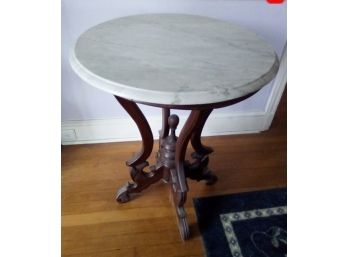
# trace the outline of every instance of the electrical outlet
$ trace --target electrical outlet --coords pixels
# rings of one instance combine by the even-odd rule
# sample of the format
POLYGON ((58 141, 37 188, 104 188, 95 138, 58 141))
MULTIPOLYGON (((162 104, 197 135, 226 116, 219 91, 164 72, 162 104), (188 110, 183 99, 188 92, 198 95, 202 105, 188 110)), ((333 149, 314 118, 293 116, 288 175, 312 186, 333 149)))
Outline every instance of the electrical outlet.
POLYGON ((61 140, 64 141, 74 141, 78 138, 76 138, 76 133, 74 129, 65 129, 67 130, 62 130, 61 133, 61 140))

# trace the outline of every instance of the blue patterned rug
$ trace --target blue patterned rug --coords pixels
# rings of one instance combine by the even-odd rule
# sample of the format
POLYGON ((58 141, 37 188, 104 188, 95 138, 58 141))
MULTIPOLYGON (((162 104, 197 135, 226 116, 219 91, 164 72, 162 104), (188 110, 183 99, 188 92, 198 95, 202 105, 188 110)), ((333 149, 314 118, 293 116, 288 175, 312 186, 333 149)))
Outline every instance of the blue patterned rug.
POLYGON ((201 198, 196 198, 193 200, 198 220, 198 224, 203 238, 207 257, 286 257, 287 251, 287 220, 286 216, 287 208, 287 199, 286 188, 235 194, 201 198))

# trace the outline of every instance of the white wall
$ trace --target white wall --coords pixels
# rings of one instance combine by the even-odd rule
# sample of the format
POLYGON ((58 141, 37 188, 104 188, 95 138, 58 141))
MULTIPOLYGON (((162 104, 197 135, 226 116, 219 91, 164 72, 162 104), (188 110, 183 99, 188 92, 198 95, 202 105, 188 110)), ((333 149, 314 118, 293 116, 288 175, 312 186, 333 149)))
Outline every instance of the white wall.
MULTIPOLYGON (((139 0, 97 0, 62 0, 62 122, 74 120, 81 121, 99 119, 110 119, 127 117, 126 113, 111 95, 87 85, 73 72, 68 62, 68 52, 79 35, 92 26, 110 19, 134 14, 163 12, 196 14, 208 16, 234 22, 254 30, 267 41, 272 44, 279 56, 286 42, 286 4, 276 5, 268 5, 265 0, 152 0, 143 1, 139 0)), ((214 111, 212 115, 238 112, 243 113, 257 112, 264 110, 272 87, 271 83, 251 98, 239 104, 214 111)), ((160 109, 151 107, 140 106, 147 116, 156 116, 160 114, 160 109)))

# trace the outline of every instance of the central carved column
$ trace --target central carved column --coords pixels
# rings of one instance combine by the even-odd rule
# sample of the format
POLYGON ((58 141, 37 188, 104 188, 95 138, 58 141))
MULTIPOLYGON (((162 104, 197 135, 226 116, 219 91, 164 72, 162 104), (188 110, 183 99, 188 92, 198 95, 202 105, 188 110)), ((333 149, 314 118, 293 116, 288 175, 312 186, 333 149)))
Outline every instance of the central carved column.
POLYGON ((214 150, 201 144, 201 134, 204 124, 212 110, 211 109, 199 110, 192 110, 178 137, 176 135, 176 131, 179 121, 178 115, 170 115, 170 109, 166 108, 162 108, 162 129, 160 132, 159 148, 156 165, 150 167, 147 161, 152 151, 153 145, 153 138, 151 129, 145 117, 135 102, 115 96, 119 102, 134 120, 140 132, 142 139, 142 147, 138 153, 126 163, 130 170, 132 181, 127 183, 117 191, 117 200, 121 203, 128 202, 134 196, 161 179, 169 183, 172 195, 172 200, 176 213, 180 234, 183 240, 189 238, 189 228, 184 207, 188 190, 186 177, 197 180, 206 180, 208 184, 213 184, 217 179, 208 168, 208 164, 209 160, 208 155, 214 150), (195 151, 192 155, 194 162, 185 161, 185 155, 187 146, 190 141, 195 151))
POLYGON ((179 161, 180 167, 178 166, 177 153, 178 149, 180 151, 186 152, 186 146, 182 145, 180 149, 177 148, 177 141, 178 139, 175 134, 175 131, 179 122, 179 117, 176 115, 170 115, 168 119, 168 123, 170 130, 170 134, 165 138, 161 140, 160 152, 159 154, 160 158, 159 160, 163 166, 163 179, 170 184, 172 195, 173 204, 175 208, 177 218, 180 232, 182 239, 187 239, 189 236, 189 229, 186 218, 186 214, 184 208, 184 204, 186 200, 186 196, 188 189, 184 170, 180 169, 183 164, 184 159, 179 161))

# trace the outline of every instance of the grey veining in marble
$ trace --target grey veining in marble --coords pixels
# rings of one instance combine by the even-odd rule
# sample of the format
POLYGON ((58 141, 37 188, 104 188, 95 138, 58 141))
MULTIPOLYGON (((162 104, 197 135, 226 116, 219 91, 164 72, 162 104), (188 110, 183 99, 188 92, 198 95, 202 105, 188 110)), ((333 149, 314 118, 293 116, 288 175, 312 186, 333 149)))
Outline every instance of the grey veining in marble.
POLYGON ((160 104, 167 104, 184 105, 214 103, 233 99, 255 91, 259 89, 273 79, 278 69, 278 59, 272 47, 253 32, 230 23, 206 17, 180 14, 146 14, 126 17, 112 20, 93 27, 80 36, 70 56, 71 65, 77 74, 88 83, 107 92, 132 100, 160 104))

